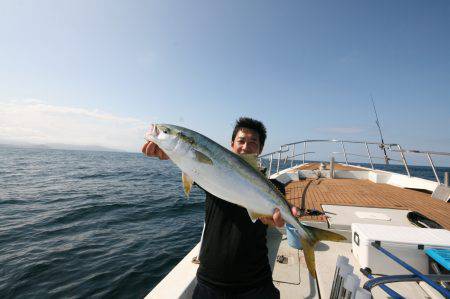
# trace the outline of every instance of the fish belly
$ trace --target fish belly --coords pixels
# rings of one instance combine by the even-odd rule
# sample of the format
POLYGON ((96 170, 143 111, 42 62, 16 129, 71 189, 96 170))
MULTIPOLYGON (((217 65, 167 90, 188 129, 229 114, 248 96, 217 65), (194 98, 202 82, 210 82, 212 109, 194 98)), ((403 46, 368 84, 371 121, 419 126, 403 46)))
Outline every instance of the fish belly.
POLYGON ((190 159, 181 159, 178 161, 174 161, 181 170, 190 176, 193 180, 205 190, 219 198, 246 208, 259 214, 272 214, 276 206, 270 199, 271 198, 255 185, 239 174, 236 170, 224 167, 220 167, 216 165, 203 164, 190 159))

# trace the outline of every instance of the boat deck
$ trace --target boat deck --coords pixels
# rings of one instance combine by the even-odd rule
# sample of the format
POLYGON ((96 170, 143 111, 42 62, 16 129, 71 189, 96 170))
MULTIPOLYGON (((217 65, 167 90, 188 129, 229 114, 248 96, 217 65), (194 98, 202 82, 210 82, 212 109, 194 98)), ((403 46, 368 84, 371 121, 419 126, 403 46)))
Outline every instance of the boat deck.
MULTIPOLYGON (((313 279, 308 272, 303 252, 289 246, 284 229, 269 228, 267 236, 268 257, 272 270, 273 281, 283 299, 298 298, 329 298, 333 281, 334 269, 338 255, 347 257, 354 268, 353 273, 361 279, 361 287, 368 279, 358 270, 361 266, 352 252, 351 223, 372 223, 396 226, 413 226, 406 217, 408 211, 416 211, 437 222, 445 228, 450 230, 450 204, 440 200, 432 198, 430 194, 405 188, 417 188, 426 181, 417 178, 401 177, 393 177, 391 173, 375 173, 377 184, 367 178, 369 169, 356 166, 335 164, 335 169, 340 176, 330 180, 328 172, 323 172, 319 163, 309 163, 287 169, 287 177, 294 180, 286 185, 286 197, 289 202, 297 207, 325 212, 328 216, 323 215, 313 216, 299 216, 308 225, 333 231, 346 237, 347 241, 342 243, 332 242, 320 242, 315 249, 315 261, 317 273, 317 280, 313 279), (408 184, 401 185, 390 185, 383 182, 395 183, 400 182, 405 183, 405 179, 408 184)), ((199 265, 192 263, 192 258, 198 255, 199 243, 153 290, 146 298, 191 298, 196 282, 195 273, 199 265)), ((422 299, 431 298, 425 287, 414 282, 389 284, 391 288, 406 298, 422 299)), ((387 294, 377 286, 371 290, 373 298, 390 298, 387 294)), ((433 187, 433 182, 428 182, 427 188, 433 187)), ((327 163, 325 170, 330 169, 327 163)))
MULTIPOLYGON (((418 191, 400 188, 392 185, 375 183, 368 180, 350 179, 322 179, 308 179, 291 182, 286 187, 286 198, 292 204, 298 207, 323 211, 322 205, 340 205, 395 209, 416 211, 437 222, 445 228, 450 230, 450 205, 446 202, 431 198, 430 194, 423 193, 418 191)), ((326 215, 320 215, 318 216, 302 216, 300 220, 326 222, 326 215)))
MULTIPOLYGON (((315 163, 309 163, 303 164, 298 167, 294 168, 293 171, 302 170, 316 170, 320 169, 320 164, 322 163, 318 163, 314 162, 315 163)), ((336 163, 334 167, 335 170, 356 171, 363 171, 364 169, 357 167, 336 163)), ((328 163, 324 163, 325 167, 324 169, 326 170, 330 170, 330 164, 328 163)))

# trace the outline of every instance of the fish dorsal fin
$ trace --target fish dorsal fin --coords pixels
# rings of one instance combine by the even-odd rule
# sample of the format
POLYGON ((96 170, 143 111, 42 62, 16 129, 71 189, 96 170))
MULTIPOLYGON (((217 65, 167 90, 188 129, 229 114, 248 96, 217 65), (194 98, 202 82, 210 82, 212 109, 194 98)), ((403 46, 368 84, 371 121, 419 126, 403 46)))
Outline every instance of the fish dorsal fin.
POLYGON ((270 186, 271 185, 278 194, 279 195, 287 202, 286 197, 274 183, 269 179, 267 179, 267 180, 270 186))
POLYGON ((193 184, 193 181, 186 173, 182 172, 182 181, 183 187, 186 197, 189 197, 190 191, 193 184))
POLYGON ((255 217, 254 213, 251 211, 247 209, 248 214, 252 222, 255 223, 258 217, 255 217))
MULTIPOLYGON (((242 155, 238 155, 242 158, 248 163, 255 169, 259 171, 261 171, 261 169, 258 162, 258 158, 256 155, 252 154, 240 154, 242 155)), ((275 189, 277 193, 283 197, 285 200, 285 197, 274 183, 269 180, 271 179, 267 179, 268 183, 275 189)))
POLYGON ((249 164, 254 168, 259 171, 260 170, 257 159, 257 156, 253 154, 243 154, 239 156, 241 157, 249 164))
POLYGON ((249 215, 249 216, 253 223, 256 222, 257 219, 263 217, 272 217, 272 215, 266 215, 257 213, 248 209, 247 210, 247 211, 249 215))
POLYGON ((213 161, 208 157, 204 154, 199 151, 195 150, 194 151, 196 159, 198 162, 212 165, 213 163, 213 161))

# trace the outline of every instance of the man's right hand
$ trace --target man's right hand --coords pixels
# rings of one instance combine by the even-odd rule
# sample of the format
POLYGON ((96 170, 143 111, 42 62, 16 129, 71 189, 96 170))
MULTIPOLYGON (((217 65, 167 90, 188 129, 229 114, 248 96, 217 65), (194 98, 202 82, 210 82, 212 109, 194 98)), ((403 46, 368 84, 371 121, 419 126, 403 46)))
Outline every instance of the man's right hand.
POLYGON ((147 141, 142 148, 142 153, 147 156, 153 157, 157 157, 162 160, 168 160, 169 158, 156 144, 150 141, 147 141))

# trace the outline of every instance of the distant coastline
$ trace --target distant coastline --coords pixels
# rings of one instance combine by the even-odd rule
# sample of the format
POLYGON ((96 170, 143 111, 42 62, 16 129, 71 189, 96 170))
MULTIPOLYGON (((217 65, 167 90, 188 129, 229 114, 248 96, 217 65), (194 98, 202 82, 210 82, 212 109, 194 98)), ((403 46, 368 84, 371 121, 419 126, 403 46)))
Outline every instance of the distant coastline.
POLYGON ((38 144, 22 142, 6 141, 0 140, 0 147, 15 148, 21 148, 44 149, 70 150, 93 151, 119 152, 128 152, 123 150, 94 145, 74 145, 59 143, 38 144))

